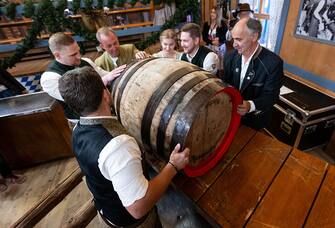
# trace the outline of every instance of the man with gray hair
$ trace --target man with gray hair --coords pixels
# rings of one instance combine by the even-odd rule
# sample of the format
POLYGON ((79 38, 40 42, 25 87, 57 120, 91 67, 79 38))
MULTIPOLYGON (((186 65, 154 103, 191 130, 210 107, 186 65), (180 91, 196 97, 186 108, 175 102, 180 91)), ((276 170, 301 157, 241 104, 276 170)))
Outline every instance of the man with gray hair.
POLYGON ((242 123, 255 129, 260 129, 265 127, 271 116, 271 108, 278 99, 283 76, 283 61, 279 56, 267 49, 260 46, 258 41, 262 32, 262 27, 259 20, 251 18, 246 18, 239 21, 234 27, 232 31, 232 36, 234 40, 233 47, 236 49, 224 57, 224 70, 223 81, 233 86, 240 91, 243 98, 243 103, 239 105, 237 111, 242 117, 242 123))
POLYGON ((118 38, 114 31, 109 27, 102 27, 97 31, 96 36, 97 40, 100 42, 100 46, 105 52, 99 57, 95 60, 95 64, 103 69, 107 71, 111 71, 117 67, 125 64, 129 64, 131 62, 135 59, 143 59, 149 57, 144 51, 140 51, 132 44, 128 44, 120 45, 118 38))
POLYGON ((92 68, 101 76, 104 83, 106 85, 119 76, 124 69, 125 65, 119 67, 111 72, 106 71, 95 65, 90 59, 86 58, 82 58, 80 53, 80 49, 76 41, 71 36, 61 32, 52 35, 49 39, 49 47, 51 51, 55 58, 49 65, 46 71, 42 74, 41 79, 41 85, 44 91, 48 93, 52 97, 58 100, 63 107, 65 115, 68 120, 73 123, 77 122, 80 116, 70 108, 64 101, 59 91, 58 84, 58 79, 69 70, 72 70, 78 67, 88 66, 92 68))

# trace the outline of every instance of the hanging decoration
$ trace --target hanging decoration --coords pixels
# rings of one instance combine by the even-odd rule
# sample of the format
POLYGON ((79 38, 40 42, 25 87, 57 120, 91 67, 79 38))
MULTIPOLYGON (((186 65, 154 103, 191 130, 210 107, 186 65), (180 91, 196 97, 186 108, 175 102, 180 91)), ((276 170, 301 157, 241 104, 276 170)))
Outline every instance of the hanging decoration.
MULTIPOLYGON (((84 26, 82 26, 81 22, 64 16, 64 11, 67 7, 67 0, 60 0, 54 5, 52 0, 41 0, 35 9, 32 9, 33 6, 28 6, 27 11, 34 12, 31 18, 33 22, 27 32, 27 34, 17 46, 15 53, 11 56, 0 60, 0 67, 4 69, 10 68, 12 67, 23 58, 26 52, 33 48, 38 39, 38 37, 42 31, 53 33, 64 31, 70 31, 82 37, 87 41, 97 42, 94 33, 90 31, 84 26)), ((162 26, 160 31, 153 33, 153 35, 140 42, 136 43, 136 46, 142 51, 150 45, 155 43, 159 39, 159 35, 163 30, 174 27, 181 23, 186 21, 186 16, 191 15, 194 23, 199 23, 200 19, 200 14, 198 11, 199 6, 197 0, 184 0, 179 6, 172 18, 169 20, 162 26)), ((77 13, 81 11, 80 6, 80 0, 73 0, 73 12, 77 13)), ((115 1, 113 0, 108 0, 108 7, 113 8, 115 1)), ((91 0, 86 0, 86 7, 90 8, 93 1, 91 0), (88 5, 90 1, 91 5, 88 5)), ((141 2, 151 2, 148 0, 141 0, 141 2)), ((86 11, 90 11, 88 8, 86 11)))

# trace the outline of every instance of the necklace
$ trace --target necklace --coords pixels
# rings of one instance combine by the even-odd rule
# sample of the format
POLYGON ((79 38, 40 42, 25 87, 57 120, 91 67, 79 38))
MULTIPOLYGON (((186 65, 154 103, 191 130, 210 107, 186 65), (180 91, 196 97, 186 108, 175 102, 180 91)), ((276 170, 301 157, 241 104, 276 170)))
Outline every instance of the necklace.
POLYGON ((173 54, 168 54, 163 52, 163 57, 168 58, 176 58, 176 53, 174 50, 173 54))
POLYGON ((216 28, 217 26, 215 22, 214 26, 210 25, 209 35, 210 39, 213 39, 216 35, 216 28), (215 29, 215 34, 214 32, 215 29))

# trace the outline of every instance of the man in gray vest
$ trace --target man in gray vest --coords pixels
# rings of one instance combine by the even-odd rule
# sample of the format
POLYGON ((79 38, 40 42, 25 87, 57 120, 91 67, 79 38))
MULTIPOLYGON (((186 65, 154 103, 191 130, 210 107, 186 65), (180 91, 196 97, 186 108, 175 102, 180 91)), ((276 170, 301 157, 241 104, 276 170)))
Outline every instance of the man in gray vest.
POLYGON ((66 103, 78 113, 80 114, 80 119, 73 131, 73 149, 81 169, 85 176, 88 187, 94 198, 95 206, 103 220, 111 227, 155 227, 155 214, 152 209, 156 203, 162 196, 169 185, 172 179, 177 173, 177 171, 182 169, 189 163, 189 148, 179 152, 181 144, 177 144, 172 152, 168 163, 157 176, 150 180, 144 176, 141 161, 142 160, 140 148, 134 138, 125 134, 117 135, 111 135, 104 126, 112 119, 110 106, 112 101, 110 94, 108 90, 99 76, 92 68, 84 67, 67 72, 64 76, 59 79, 59 90, 66 103))
POLYGON ((219 59, 217 55, 211 50, 201 45, 200 46, 201 35, 200 26, 194 23, 188 23, 182 27, 181 32, 180 38, 182 49, 183 47, 184 52, 181 56, 181 60, 189 62, 202 68, 207 71, 211 72, 212 74, 216 74, 219 66, 219 59))
POLYGON ((41 85, 44 91, 48 93, 52 97, 58 100, 62 105, 64 109, 65 115, 70 122, 75 122, 79 119, 79 115, 72 110, 66 103, 64 103, 63 99, 59 92, 58 85, 58 79, 65 73, 70 70, 74 69, 78 67, 88 66, 92 68, 101 76, 104 83, 106 85, 119 76, 124 69, 125 65, 119 67, 110 72, 104 70, 94 64, 90 59, 86 58, 82 58, 80 53, 80 49, 76 41, 69 35, 60 32, 52 35, 49 39, 49 47, 55 58, 49 65, 46 71, 42 74, 41 79, 41 85))

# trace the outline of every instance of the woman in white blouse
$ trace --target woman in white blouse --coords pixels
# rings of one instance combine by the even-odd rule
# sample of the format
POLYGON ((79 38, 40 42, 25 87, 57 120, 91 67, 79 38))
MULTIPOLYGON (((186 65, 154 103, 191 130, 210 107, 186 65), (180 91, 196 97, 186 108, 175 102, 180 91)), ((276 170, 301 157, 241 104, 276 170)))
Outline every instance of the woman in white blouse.
POLYGON ((176 46, 177 35, 173 29, 169 29, 165 30, 161 33, 160 40, 162 50, 160 52, 153 54, 153 57, 158 57, 169 58, 180 59, 181 53, 175 50, 176 46))

